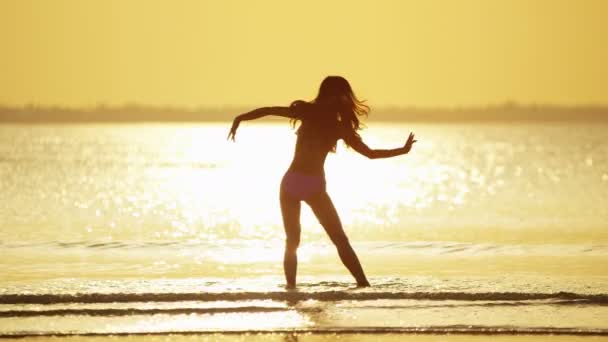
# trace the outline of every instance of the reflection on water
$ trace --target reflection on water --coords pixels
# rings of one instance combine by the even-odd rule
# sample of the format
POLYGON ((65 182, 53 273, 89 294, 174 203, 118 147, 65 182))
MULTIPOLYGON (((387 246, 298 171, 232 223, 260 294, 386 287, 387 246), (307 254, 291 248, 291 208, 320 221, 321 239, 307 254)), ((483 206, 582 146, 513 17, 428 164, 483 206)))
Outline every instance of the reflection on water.
MULTIPOLYGON (((2 125, 0 134, 0 277, 4 282, 66 278, 103 279, 177 277, 207 277, 264 276, 281 274, 283 234, 278 203, 278 184, 291 158, 295 134, 288 124, 248 124, 240 131, 237 143, 226 142, 227 124, 66 125, 2 125)), ((334 199, 350 237, 369 273, 376 276, 456 275, 469 276, 497 276, 506 272, 531 273, 540 276, 578 276, 583 285, 592 278, 607 276, 608 216, 608 139, 607 125, 564 124, 534 125, 479 124, 471 125, 393 124, 372 122, 362 135, 374 147, 395 147, 404 142, 410 129, 420 138, 411 154, 400 158, 371 161, 340 145, 338 152, 329 156, 327 164, 328 190, 334 199)), ((321 228, 306 207, 303 213, 303 242, 300 252, 300 274, 322 276, 343 274, 344 269, 321 228)))
MULTIPOLYGON (((2 226, 0 241, 216 241, 220 243, 234 239, 283 240, 277 195, 279 181, 290 160, 295 136, 288 124, 252 124, 244 127, 236 144, 225 141, 227 126, 223 124, 177 125, 136 125, 0 126, 0 214, 2 226)), ((605 125, 562 124, 542 125, 440 125, 371 123, 362 135, 373 147, 394 147, 404 142, 407 132, 414 131, 420 138, 415 150, 406 157, 371 161, 344 148, 329 157, 327 168, 328 188, 354 241, 380 240, 415 241, 420 240, 498 242, 607 242, 608 206, 604 205, 608 188, 608 144, 605 125)), ((313 216, 305 209, 303 216, 305 241, 325 239, 313 216)))
MULTIPOLYGON (((375 287, 363 289, 346 288, 351 282, 332 281, 304 282, 298 291, 286 291, 280 287, 277 278, 228 280, 176 279, 172 280, 70 281, 70 286, 79 285, 87 287, 72 287, 67 294, 38 291, 24 296, 0 295, 0 334, 37 335, 86 333, 102 334, 232 331, 250 332, 271 331, 330 332, 336 330, 354 332, 414 332, 491 334, 496 333, 521 334, 533 331, 545 334, 607 334, 605 316, 608 312, 605 291, 605 284, 594 289, 566 286, 562 288, 547 280, 519 277, 511 281, 490 282, 485 277, 464 279, 429 277, 387 278, 377 281, 375 287)), ((514 279, 509 276, 498 280, 514 279)))

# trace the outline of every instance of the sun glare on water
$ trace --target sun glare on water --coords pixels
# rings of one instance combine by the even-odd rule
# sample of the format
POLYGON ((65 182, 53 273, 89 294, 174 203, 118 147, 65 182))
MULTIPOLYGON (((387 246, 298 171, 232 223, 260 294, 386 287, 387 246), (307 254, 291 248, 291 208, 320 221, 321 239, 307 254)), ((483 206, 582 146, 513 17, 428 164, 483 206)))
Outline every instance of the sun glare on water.
MULTIPOLYGON (((147 177, 158 182, 154 187, 172 213, 171 229, 158 233, 160 238, 208 242, 212 241, 226 248, 221 261, 227 263, 248 260, 252 262, 278 262, 282 259, 283 231, 278 197, 281 178, 291 161, 296 135, 287 122, 267 124, 248 123, 241 126, 235 142, 226 141, 228 124, 216 124, 199 127, 184 126, 175 129, 174 136, 158 139, 148 136, 155 134, 154 130, 147 130, 142 140, 154 141, 156 145, 147 147, 157 152, 150 157, 172 162, 166 167, 147 168, 147 177), (259 242, 248 248, 230 245, 231 239, 248 239, 259 242)), ((419 168, 403 167, 403 160, 383 161, 372 162, 341 145, 337 153, 329 155, 326 168, 328 189, 338 208, 345 226, 359 221, 372 222, 379 225, 395 223, 398 219, 397 211, 404 205, 414 207, 420 204, 420 193, 413 189, 404 189, 401 183, 405 179, 421 177, 427 170, 419 168)), ((316 219, 304 204, 302 214, 303 235, 318 234, 325 235, 316 219)), ((327 252, 309 244, 304 244, 300 250, 300 260, 305 261, 312 255, 327 252)), ((403 137, 399 136, 395 141, 371 140, 370 144, 398 147, 403 137)), ((206 256, 202 254, 191 256, 200 260, 214 256, 206 256)), ((160 162, 153 160, 148 161, 153 165, 160 162)))
MULTIPOLYGON (((281 217, 278 198, 280 181, 291 160, 296 137, 292 128, 286 123, 249 123, 241 125, 236 142, 226 141, 228 123, 209 125, 202 127, 178 127, 173 137, 157 140, 157 158, 164 161, 173 160, 173 166, 148 169, 149 177, 160 182, 155 186, 176 215, 170 236, 194 239, 229 239, 236 238, 259 239, 281 247, 283 238, 281 217)), ((434 154, 437 147, 432 136, 425 136, 423 141, 418 144, 415 152, 405 157, 371 161, 339 143, 337 153, 328 155, 326 166, 327 187, 345 226, 367 223, 378 226, 397 225, 404 211, 433 211, 440 215, 465 204, 470 188, 469 174, 465 169, 442 164, 441 160, 431 161, 423 159, 422 155, 434 154)), ((372 148, 394 148, 402 145, 408 132, 387 125, 376 124, 382 128, 363 133, 372 148)), ((316 219, 304 204, 301 219, 305 235, 311 231, 318 235, 321 230, 316 219)))

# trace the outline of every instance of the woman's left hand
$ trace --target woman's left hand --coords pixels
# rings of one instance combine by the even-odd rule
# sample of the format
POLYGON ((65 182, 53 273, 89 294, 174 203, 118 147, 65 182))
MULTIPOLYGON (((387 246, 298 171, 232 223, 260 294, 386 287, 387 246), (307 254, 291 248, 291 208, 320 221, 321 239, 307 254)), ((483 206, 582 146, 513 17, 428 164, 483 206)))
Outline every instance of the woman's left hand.
POLYGON ((229 140, 235 141, 235 138, 236 132, 240 123, 240 121, 239 117, 236 117, 234 120, 231 128, 227 138, 229 140))

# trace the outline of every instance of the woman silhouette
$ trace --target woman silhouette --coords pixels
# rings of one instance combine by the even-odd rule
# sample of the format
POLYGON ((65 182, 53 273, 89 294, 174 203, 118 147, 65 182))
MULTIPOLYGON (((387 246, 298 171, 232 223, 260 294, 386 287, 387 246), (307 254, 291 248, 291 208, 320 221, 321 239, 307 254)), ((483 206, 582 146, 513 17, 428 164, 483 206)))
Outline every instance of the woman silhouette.
POLYGON ((349 146, 359 153, 371 159, 393 157, 408 153, 416 141, 412 132, 403 147, 388 150, 370 149, 362 140, 357 131, 361 128, 358 116, 367 114, 369 107, 357 99, 348 81, 341 76, 330 76, 325 78, 321 84, 317 97, 312 101, 295 101, 288 107, 263 107, 238 116, 234 120, 227 138, 234 140, 237 129, 241 121, 253 120, 268 115, 273 115, 291 118, 293 123, 301 121, 297 134, 297 138, 293 160, 282 180, 280 188, 280 203, 286 238, 284 257, 284 271, 288 288, 294 288, 296 283, 297 251, 300 241, 300 212, 302 200, 308 204, 336 247, 341 260, 356 280, 358 286, 370 286, 360 263, 345 233, 335 208, 326 190, 324 171, 324 163, 329 151, 335 151, 337 141, 341 139, 349 146))

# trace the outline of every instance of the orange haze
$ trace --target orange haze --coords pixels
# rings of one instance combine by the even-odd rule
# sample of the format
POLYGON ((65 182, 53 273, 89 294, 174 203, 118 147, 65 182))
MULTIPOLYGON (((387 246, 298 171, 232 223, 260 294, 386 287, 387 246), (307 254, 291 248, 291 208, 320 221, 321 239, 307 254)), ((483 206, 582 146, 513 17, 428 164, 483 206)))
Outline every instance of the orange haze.
POLYGON ((92 106, 101 103, 112 105, 135 103, 189 107, 231 105, 285 104, 296 98, 312 98, 322 77, 328 74, 341 74, 349 79, 357 92, 374 106, 463 106, 501 103, 508 100, 524 103, 549 103, 559 105, 608 104, 608 0, 520 0, 320 1, 254 1, 52 0, 3 0, 0 4, 0 103, 10 105, 33 103, 43 105, 92 106))

